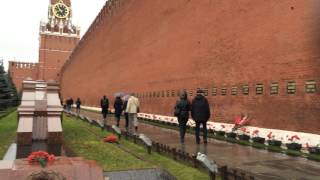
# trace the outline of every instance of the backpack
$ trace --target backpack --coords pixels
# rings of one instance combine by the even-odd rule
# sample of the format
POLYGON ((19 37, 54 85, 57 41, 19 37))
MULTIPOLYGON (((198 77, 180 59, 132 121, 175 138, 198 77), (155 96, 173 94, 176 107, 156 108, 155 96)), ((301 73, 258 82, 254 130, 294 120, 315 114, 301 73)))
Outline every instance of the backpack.
POLYGON ((107 107, 108 105, 108 100, 106 99, 102 99, 102 107, 107 107))

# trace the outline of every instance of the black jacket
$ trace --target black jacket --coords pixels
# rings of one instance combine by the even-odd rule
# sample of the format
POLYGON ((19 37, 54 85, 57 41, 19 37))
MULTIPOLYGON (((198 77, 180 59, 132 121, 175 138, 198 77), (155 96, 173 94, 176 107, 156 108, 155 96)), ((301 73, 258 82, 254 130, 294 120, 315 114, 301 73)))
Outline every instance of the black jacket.
POLYGON ((191 105, 189 100, 185 98, 181 98, 176 104, 175 109, 178 109, 179 114, 177 116, 178 120, 187 120, 189 119, 189 115, 190 107, 191 105))
POLYGON ((128 100, 126 100, 123 102, 123 106, 122 109, 124 112, 124 114, 128 113, 126 111, 128 103, 128 100))
POLYGON ((78 99, 76 102, 76 107, 79 108, 80 108, 81 105, 81 101, 78 99))
POLYGON ((210 116, 210 109, 209 104, 207 100, 204 96, 200 95, 198 95, 193 99, 191 107, 191 113, 192 119, 196 122, 205 122, 209 120, 210 116))
POLYGON ((107 98, 106 99, 102 98, 100 102, 101 108, 102 108, 102 112, 108 112, 109 106, 109 102, 107 98))
POLYGON ((116 98, 115 102, 114 103, 115 115, 120 116, 122 112, 123 108, 123 102, 120 98, 116 98))

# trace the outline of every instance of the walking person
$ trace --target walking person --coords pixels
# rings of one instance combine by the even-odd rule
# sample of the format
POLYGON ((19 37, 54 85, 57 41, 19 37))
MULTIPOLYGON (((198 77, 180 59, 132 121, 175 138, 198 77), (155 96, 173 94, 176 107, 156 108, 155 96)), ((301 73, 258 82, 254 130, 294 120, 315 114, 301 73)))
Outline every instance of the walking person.
POLYGON ((120 117, 122 113, 123 107, 123 102, 120 97, 121 96, 117 96, 114 103, 115 116, 117 123, 117 127, 119 127, 120 117))
POLYGON ((137 133, 138 128, 138 124, 137 113, 139 113, 140 103, 138 99, 138 98, 135 97, 133 93, 132 93, 128 100, 127 107, 126 106, 126 111, 128 114, 128 132, 131 134, 133 134, 137 133), (133 132, 133 125, 134 127, 134 133, 133 132))
POLYGON ((125 126, 127 133, 128 131, 129 122, 128 113, 126 111, 128 100, 129 96, 128 98, 128 94, 126 97, 125 95, 123 99, 124 101, 123 106, 123 110, 125 118, 125 126))
POLYGON ((107 123, 106 118, 108 113, 109 105, 109 101, 105 95, 104 95, 102 99, 100 100, 101 110, 103 118, 103 125, 102 130, 104 129, 107 123))
POLYGON ((74 103, 74 101, 71 97, 70 100, 70 110, 72 110, 72 107, 74 103))
POLYGON ((187 97, 187 94, 184 90, 180 96, 180 100, 177 101, 175 107, 174 115, 177 117, 179 124, 180 136, 180 140, 181 144, 184 144, 184 139, 186 131, 186 127, 189 117, 189 113, 191 104, 187 97))
POLYGON ((205 98, 204 93, 202 90, 198 90, 197 93, 197 94, 193 100, 191 106, 191 115, 196 124, 195 134, 196 138, 196 143, 199 144, 200 144, 200 126, 202 123, 203 133, 203 140, 204 144, 207 144, 207 121, 209 120, 210 116, 210 110, 208 100, 205 98))
POLYGON ((80 98, 77 98, 76 103, 76 113, 79 115, 80 114, 81 104, 80 98))
POLYGON ((66 100, 67 110, 70 111, 71 111, 71 98, 69 98, 66 100))

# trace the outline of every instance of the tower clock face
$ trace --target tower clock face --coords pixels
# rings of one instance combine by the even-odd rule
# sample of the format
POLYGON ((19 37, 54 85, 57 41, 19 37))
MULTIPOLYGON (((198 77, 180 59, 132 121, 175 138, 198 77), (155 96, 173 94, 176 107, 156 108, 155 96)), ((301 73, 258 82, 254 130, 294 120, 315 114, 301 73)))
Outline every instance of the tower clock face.
POLYGON ((52 9, 54 16, 61 19, 66 18, 69 14, 70 10, 69 10, 68 6, 65 5, 65 4, 58 2, 60 3, 58 3, 54 5, 53 5, 52 9))

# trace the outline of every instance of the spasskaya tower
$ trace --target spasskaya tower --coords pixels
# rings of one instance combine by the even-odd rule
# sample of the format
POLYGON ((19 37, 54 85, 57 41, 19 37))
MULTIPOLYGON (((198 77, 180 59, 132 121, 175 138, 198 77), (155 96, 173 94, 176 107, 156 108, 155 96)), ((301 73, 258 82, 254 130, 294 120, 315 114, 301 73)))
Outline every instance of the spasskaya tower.
POLYGON ((41 22, 40 27, 40 35, 39 39, 40 43, 39 50, 39 58, 38 75, 37 79, 42 80, 54 80, 59 81, 60 71, 65 62, 75 47, 78 43, 80 39, 80 28, 72 24, 72 15, 71 0, 50 0, 48 11, 48 18, 47 22, 41 22))

